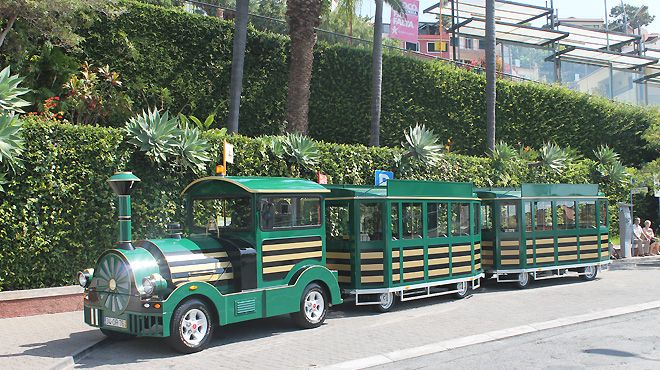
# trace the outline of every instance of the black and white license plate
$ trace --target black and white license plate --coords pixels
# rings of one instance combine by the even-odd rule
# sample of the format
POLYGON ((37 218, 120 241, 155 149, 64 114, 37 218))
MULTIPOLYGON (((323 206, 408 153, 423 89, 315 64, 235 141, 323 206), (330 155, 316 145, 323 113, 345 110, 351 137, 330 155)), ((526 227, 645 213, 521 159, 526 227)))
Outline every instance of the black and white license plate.
POLYGON ((104 320, 105 325, 115 327, 127 329, 127 321, 123 319, 109 317, 105 317, 104 320))

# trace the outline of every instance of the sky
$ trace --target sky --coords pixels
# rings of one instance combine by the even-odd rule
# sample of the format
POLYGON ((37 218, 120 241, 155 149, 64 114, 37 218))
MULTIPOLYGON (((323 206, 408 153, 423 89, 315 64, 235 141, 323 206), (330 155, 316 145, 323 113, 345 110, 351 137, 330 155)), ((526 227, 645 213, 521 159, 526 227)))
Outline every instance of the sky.
MULTIPOLYGON (((559 18, 577 17, 575 18, 605 18, 605 1, 607 2, 608 12, 613 7, 620 4, 621 0, 554 0, 554 6, 558 11, 559 18)), ((647 27, 648 31, 652 33, 660 33, 660 0, 624 0, 625 3, 636 6, 647 5, 649 8, 649 13, 656 16, 654 22, 647 27)), ((373 17, 375 6, 373 0, 363 0, 360 14, 373 17)), ((516 2, 542 6, 551 1, 539 0, 516 0, 516 2)), ((438 3, 438 0, 420 0, 420 11, 438 3)), ((390 8, 385 4, 383 19, 384 23, 389 23, 390 17, 390 8)), ((420 21, 433 21, 434 17, 431 15, 420 15, 420 21)))

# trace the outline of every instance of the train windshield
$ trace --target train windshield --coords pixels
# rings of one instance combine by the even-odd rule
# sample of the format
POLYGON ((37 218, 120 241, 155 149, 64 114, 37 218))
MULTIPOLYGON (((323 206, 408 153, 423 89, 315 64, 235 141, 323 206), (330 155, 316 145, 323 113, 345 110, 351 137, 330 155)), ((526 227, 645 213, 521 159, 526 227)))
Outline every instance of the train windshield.
POLYGON ((192 231, 195 233, 201 233, 220 234, 224 231, 247 231, 251 230, 252 212, 251 202, 249 197, 220 197, 222 198, 204 199, 194 199, 192 207, 192 231))

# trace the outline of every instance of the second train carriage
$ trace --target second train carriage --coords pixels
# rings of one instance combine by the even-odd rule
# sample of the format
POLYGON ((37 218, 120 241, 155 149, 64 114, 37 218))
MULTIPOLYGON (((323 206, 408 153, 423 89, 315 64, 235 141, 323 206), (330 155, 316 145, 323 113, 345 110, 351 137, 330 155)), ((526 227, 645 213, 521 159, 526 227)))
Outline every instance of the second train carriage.
POLYGON ((474 195, 472 183, 449 183, 421 181, 389 180, 385 186, 325 185, 331 192, 326 199, 327 267, 338 272, 338 280, 343 293, 354 296, 357 305, 374 305, 379 310, 384 312, 392 308, 397 299, 408 300, 444 294, 454 293, 459 297, 466 296, 471 288, 478 288, 482 276, 479 219, 479 199, 474 195))
POLYGON ((606 268, 609 263, 607 200, 598 190, 598 186, 590 184, 524 184, 518 189, 478 189, 477 193, 482 201, 482 243, 483 267, 487 276, 494 275, 498 282, 514 282, 523 289, 530 283, 530 279, 540 279, 564 276, 569 272, 575 272, 586 280, 593 280, 599 271, 606 268))

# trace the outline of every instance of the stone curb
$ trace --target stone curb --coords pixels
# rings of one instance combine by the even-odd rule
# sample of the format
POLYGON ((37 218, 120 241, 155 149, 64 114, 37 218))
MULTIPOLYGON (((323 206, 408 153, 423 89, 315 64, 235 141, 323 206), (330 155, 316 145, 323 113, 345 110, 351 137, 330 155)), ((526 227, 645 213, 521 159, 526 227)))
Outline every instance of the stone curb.
POLYGON ((76 362, 80 360, 85 357, 93 351, 103 347, 112 342, 107 338, 103 338, 99 340, 87 346, 88 347, 81 348, 74 353, 58 360, 58 362, 46 369, 51 370, 61 370, 70 369, 74 368, 76 362))
POLYGON ((8 301, 25 299, 29 299, 50 297, 70 295, 83 293, 83 288, 76 285, 71 286, 57 287, 51 288, 31 289, 27 290, 7 291, 0 292, 0 301, 8 301))
POLYGON ((471 345, 484 343, 499 340, 536 332, 589 322, 646 310, 660 308, 660 300, 645 303, 615 308, 582 315, 571 316, 548 321, 535 323, 468 336, 390 352, 321 367, 316 369, 360 369, 387 364, 422 356, 446 351, 471 345))

